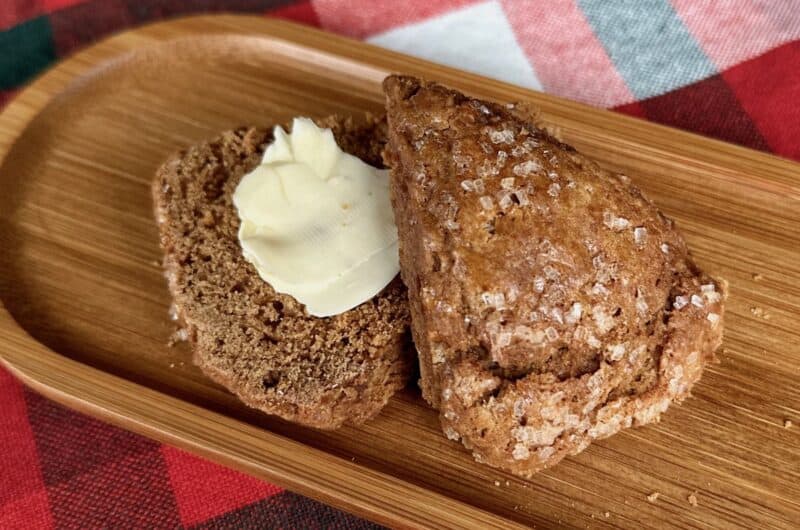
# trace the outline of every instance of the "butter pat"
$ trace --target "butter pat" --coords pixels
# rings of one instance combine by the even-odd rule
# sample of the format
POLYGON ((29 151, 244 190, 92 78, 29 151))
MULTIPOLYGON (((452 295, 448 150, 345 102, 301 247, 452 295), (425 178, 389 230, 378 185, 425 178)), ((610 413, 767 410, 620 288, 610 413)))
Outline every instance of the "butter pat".
POLYGON ((274 129, 274 142, 266 149, 261 165, 243 177, 232 198, 240 219, 239 239, 245 258, 254 265, 260 276, 278 292, 289 294, 305 305, 309 314, 319 317, 336 315, 355 307, 379 293, 399 273, 398 238, 389 196, 389 171, 375 168, 340 149, 329 129, 320 129, 308 118, 295 118, 290 135, 279 126, 274 129))

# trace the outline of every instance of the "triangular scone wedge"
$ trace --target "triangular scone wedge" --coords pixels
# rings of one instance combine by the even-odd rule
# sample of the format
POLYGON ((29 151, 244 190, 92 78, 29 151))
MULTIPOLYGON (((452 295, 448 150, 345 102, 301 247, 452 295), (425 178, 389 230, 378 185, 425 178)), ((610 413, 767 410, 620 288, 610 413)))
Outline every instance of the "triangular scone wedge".
POLYGON ((391 76, 385 80, 390 138, 385 156, 392 170, 392 200, 399 232, 402 276, 409 289, 413 332, 420 359, 423 396, 440 411, 443 430, 451 439, 461 439, 479 461, 527 476, 585 448, 593 439, 606 437, 625 427, 656 421, 672 402, 684 399, 721 342, 724 285, 698 270, 673 224, 624 176, 607 172, 569 146, 555 140, 514 109, 467 97, 455 91, 409 77, 391 76))

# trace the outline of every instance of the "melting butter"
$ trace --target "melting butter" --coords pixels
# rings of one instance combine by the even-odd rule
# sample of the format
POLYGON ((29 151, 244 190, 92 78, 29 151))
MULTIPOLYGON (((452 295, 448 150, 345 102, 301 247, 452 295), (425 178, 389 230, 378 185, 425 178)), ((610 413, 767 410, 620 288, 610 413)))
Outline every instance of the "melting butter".
POLYGON ((398 238, 389 197, 389 171, 375 168, 339 148, 330 129, 320 129, 308 118, 295 118, 289 135, 279 126, 274 129, 274 141, 266 150, 261 164, 242 179, 232 197, 240 219, 239 239, 245 258, 254 265, 261 277, 277 291, 291 295, 305 305, 309 314, 319 317, 337 315, 355 307, 379 293, 399 273, 398 238))

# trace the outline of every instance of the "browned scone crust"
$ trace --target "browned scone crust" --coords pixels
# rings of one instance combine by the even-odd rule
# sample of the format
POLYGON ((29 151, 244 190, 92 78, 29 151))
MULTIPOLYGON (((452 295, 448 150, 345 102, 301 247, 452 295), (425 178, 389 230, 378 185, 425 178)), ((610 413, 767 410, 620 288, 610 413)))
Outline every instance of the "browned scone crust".
POLYGON ((655 422, 671 402, 684 400, 721 341, 723 285, 697 269, 673 224, 622 175, 610 173, 538 128, 523 112, 470 98, 447 88, 408 77, 391 76, 384 81, 390 137, 385 156, 392 170, 392 200, 399 232, 402 276, 409 290, 413 334, 420 358, 423 397, 439 410, 443 431, 452 439, 461 439, 478 460, 526 477, 584 449, 592 440, 608 436, 625 427, 655 422))
MULTIPOLYGON (((231 197, 241 178, 258 164, 265 148, 272 138, 271 130, 243 127, 176 154, 157 171, 153 192, 165 268, 177 311, 194 349, 194 362, 211 378, 229 389, 248 405, 295 422, 322 429, 335 429, 344 423, 357 424, 377 414, 396 390, 406 385, 412 361, 409 353, 408 314, 405 288, 398 277, 376 297, 342 314, 325 319, 307 315, 304 306, 288 295, 277 293, 261 279, 253 266, 243 258, 237 235, 239 220, 231 197)), ((332 129, 341 149, 381 168, 381 154, 385 141, 385 120, 368 119, 365 125, 331 117, 318 123, 332 129)))

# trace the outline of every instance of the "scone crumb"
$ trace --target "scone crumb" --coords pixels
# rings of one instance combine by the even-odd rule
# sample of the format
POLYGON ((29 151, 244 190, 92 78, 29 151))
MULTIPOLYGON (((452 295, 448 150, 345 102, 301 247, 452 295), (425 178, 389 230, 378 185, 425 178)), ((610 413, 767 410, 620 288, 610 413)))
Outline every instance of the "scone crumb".
POLYGON ((182 342, 187 342, 189 339, 189 333, 187 329, 183 328, 177 328, 174 332, 169 338, 167 343, 169 347, 173 347, 182 342))
POLYGON ((694 507, 697 507, 699 503, 697 497, 696 492, 694 492, 687 497, 687 499, 690 505, 694 507))
POLYGON ((752 279, 755 281, 760 281, 764 278, 762 274, 758 273, 753 273, 752 275, 752 279))
POLYGON ((500 481, 495 480, 494 483, 495 486, 498 487, 500 486, 500 481))
POLYGON ((530 452, 527 446, 521 443, 517 443, 514 448, 512 455, 515 460, 522 460, 530 458, 530 452))
POLYGON ((787 419, 786 418, 783 422, 783 427, 786 429, 788 429, 792 427, 793 426, 793 422, 791 420, 787 419))
POLYGON ((754 306, 750 308, 750 311, 754 316, 762 318, 766 320, 770 319, 770 314, 766 312, 763 308, 755 306, 754 306))
POLYGON ((653 503, 656 502, 660 495, 660 492, 654 492, 647 496, 648 503, 649 502, 653 503))
POLYGON ((609 518, 610 516, 610 512, 606 511, 607 512, 603 512, 605 513, 603 514, 605 518, 609 518))

